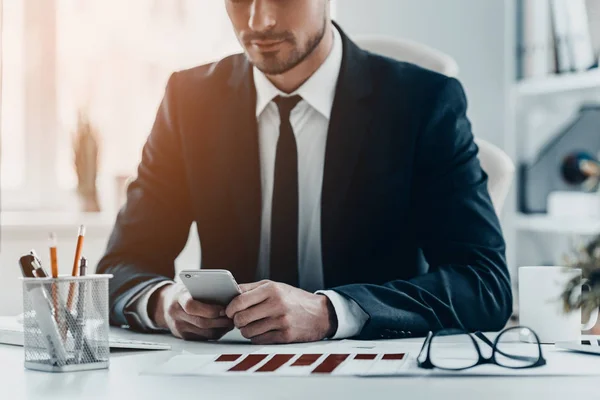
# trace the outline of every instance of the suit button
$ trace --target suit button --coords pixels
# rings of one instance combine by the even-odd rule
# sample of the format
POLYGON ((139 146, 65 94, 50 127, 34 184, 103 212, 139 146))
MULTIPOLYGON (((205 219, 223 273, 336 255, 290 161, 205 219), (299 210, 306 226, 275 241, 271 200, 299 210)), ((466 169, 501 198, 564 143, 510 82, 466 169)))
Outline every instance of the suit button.
POLYGON ((407 335, 405 331, 401 331, 401 335, 404 339, 407 335))
POLYGON ((381 336, 380 334, 380 338, 385 338, 385 335, 382 334, 381 336))
POLYGON ((409 337, 412 336, 412 332, 410 331, 408 331, 407 334, 409 337))

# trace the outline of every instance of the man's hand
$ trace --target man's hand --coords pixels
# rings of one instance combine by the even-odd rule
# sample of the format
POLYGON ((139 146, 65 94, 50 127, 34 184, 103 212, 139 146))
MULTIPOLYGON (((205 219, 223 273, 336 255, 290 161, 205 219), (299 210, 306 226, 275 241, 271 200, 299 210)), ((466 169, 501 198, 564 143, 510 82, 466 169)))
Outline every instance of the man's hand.
POLYGON ((171 331, 174 336, 187 340, 218 340, 225 334, 233 329, 233 321, 225 316, 224 307, 206 304, 193 300, 183 284, 173 284, 161 288, 153 295, 150 301, 153 321, 160 327, 171 331))
POLYGON ((240 329, 242 335, 256 344, 274 344, 317 341, 333 336, 337 329, 337 318, 333 307, 329 300, 326 296, 313 294, 285 284, 268 281, 263 281, 256 283, 239 285, 243 293, 230 302, 226 310, 226 315, 233 320, 236 327, 240 329))

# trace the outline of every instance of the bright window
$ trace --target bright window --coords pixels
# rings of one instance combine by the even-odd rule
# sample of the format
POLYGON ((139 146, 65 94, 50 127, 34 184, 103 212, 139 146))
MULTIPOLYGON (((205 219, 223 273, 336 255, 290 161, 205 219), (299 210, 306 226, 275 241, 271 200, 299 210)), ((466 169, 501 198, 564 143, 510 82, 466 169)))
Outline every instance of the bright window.
POLYGON ((95 0, 82 4, 81 0, 58 0, 58 103, 59 113, 58 168, 59 182, 66 188, 73 188, 76 184, 70 154, 71 137, 79 108, 87 111, 102 140, 101 166, 105 177, 133 173, 138 162, 143 144, 149 133, 168 78, 173 71, 202 64, 239 50, 226 15, 223 2, 211 0, 95 0))
POLYGON ((0 24, 2 28, 2 51, 3 67, 2 72, 1 125, 1 144, 0 163, 1 169, 0 184, 2 189, 14 190, 19 188, 25 183, 25 154, 24 101, 24 47, 23 34, 24 30, 23 3, 17 0, 6 0, 3 9, 3 20, 0 24))
POLYGON ((103 208, 110 210, 114 203, 105 195, 114 189, 117 176, 134 174, 141 155, 141 149, 149 133, 168 78, 173 71, 204 64, 240 50, 227 17, 223 1, 203 0, 42 0, 44 5, 56 12, 41 15, 39 0, 5 0, 4 114, 2 121, 2 186, 4 199, 9 188, 25 188, 29 193, 56 190, 52 205, 45 204, 50 197, 38 193, 39 207, 56 209, 74 203, 63 199, 73 199, 77 180, 74 168, 73 137, 79 111, 86 113, 101 137, 98 187, 103 208), (44 34, 26 43, 42 43, 27 48, 26 60, 35 60, 35 51, 43 53, 45 62, 52 61, 56 73, 43 75, 42 86, 27 81, 31 75, 23 75, 23 43, 29 31, 39 34, 38 23, 44 25, 44 34), (55 100, 46 102, 44 121, 51 121, 54 129, 39 128, 36 115, 40 105, 34 101, 36 110, 28 109, 27 97, 41 86, 44 98, 55 100), (25 167, 31 146, 39 146, 31 152, 37 154, 33 174, 25 167), (27 129, 32 118, 37 129, 27 129), (45 54, 50 48, 52 55, 45 54))

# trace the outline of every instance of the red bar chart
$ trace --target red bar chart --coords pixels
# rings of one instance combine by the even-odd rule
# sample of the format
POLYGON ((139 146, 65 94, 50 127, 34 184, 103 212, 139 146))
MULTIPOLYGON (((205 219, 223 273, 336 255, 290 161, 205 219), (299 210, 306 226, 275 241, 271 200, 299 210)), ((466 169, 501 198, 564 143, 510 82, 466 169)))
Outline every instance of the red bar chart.
POLYGON ((368 376, 393 375, 401 372, 408 358, 408 353, 370 353, 366 352, 356 353, 285 353, 266 353, 177 356, 157 368, 155 373, 162 375, 234 376, 274 376, 318 377, 329 376, 368 376))

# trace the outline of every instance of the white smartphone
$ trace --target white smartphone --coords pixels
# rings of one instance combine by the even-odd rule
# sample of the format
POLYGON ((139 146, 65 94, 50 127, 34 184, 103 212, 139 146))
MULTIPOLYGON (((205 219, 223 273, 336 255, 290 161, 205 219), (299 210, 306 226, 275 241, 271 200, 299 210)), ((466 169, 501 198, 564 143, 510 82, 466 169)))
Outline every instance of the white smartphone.
POLYGON ((185 270, 180 272, 179 276, 194 300, 209 304, 213 304, 226 306, 237 296, 242 293, 232 274, 226 270, 185 270))

